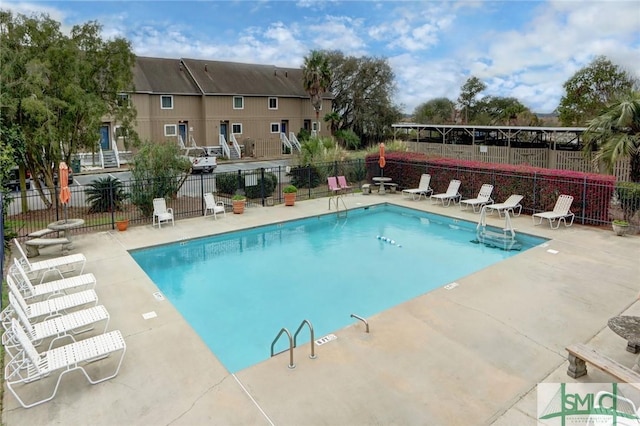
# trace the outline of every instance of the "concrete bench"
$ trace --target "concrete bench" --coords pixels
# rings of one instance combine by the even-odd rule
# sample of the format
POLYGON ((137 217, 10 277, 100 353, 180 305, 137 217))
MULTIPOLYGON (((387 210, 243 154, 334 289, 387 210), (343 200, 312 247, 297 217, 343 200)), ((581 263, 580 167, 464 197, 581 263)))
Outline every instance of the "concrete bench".
POLYGON ((578 343, 567 347, 569 366, 566 374, 573 378, 577 378, 587 374, 586 362, 607 373, 619 380, 640 389, 640 374, 625 366, 599 353, 594 349, 584 344, 578 343))
MULTIPOLYGON (((379 185, 381 184, 377 183, 371 184, 367 183, 362 185, 362 192, 364 195, 371 194, 372 188, 373 187, 378 187, 378 193, 379 191, 379 185)), ((387 190, 391 193, 396 193, 398 184, 394 183, 385 183, 384 186, 385 186, 385 190, 387 190)))
POLYGON ((34 257, 39 255, 39 249, 45 247, 57 245, 62 245, 63 254, 65 253, 67 244, 68 246, 72 242, 67 238, 35 238, 25 242, 26 247, 27 251, 27 257, 34 257))
POLYGON ((28 234, 28 237, 35 238, 39 238, 52 233, 57 233, 58 231, 52 229, 46 228, 47 229, 42 229, 28 234))

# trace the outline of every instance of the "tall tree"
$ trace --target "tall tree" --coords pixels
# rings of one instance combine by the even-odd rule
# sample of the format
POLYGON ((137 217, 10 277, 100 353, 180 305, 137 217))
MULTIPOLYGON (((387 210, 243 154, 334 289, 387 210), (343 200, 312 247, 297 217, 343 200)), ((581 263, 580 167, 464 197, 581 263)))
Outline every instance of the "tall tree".
POLYGON ((438 124, 446 124, 454 122, 455 112, 455 103, 449 99, 444 97, 433 99, 419 105, 414 111, 414 120, 419 123, 438 124))
POLYGON ((630 177, 632 181, 640 183, 640 92, 634 92, 630 91, 618 97, 615 101, 598 116, 590 121, 584 136, 585 145, 583 152, 587 155, 595 154, 595 159, 603 162, 611 173, 619 159, 630 158, 631 170, 630 177))
POLYGON ((53 194, 53 174, 60 160, 69 161, 72 155, 82 149, 92 150, 96 148, 99 140, 99 129, 104 116, 111 116, 129 130, 129 135, 133 138, 137 137, 130 127, 135 116, 135 110, 127 103, 119 102, 119 94, 132 91, 134 57, 129 42, 121 38, 105 41, 100 38, 101 26, 95 22, 74 26, 68 36, 61 32, 59 23, 44 15, 29 17, 0 10, 0 69, 2 77, 0 91, 2 126, 19 128, 21 140, 17 149, 25 155, 20 159, 33 176, 41 176, 51 191, 43 191, 37 178, 34 182, 45 204, 50 206, 53 201, 48 194, 53 194))
POLYGON ((313 50, 309 55, 304 58, 303 69, 303 82, 304 90, 310 95, 311 101, 315 111, 316 116, 317 130, 320 131, 319 114, 322 104, 322 96, 330 87, 332 77, 327 56, 321 51, 313 50))
POLYGON ((561 124, 565 126, 584 126, 592 119, 598 116, 603 109, 619 94, 633 89, 637 84, 637 80, 619 66, 614 64, 604 56, 599 56, 587 66, 579 70, 568 80, 563 85, 565 93, 561 99, 557 109, 561 124))
POLYGON ((327 53, 333 74, 331 89, 333 96, 333 111, 337 112, 341 118, 339 130, 353 130, 360 138, 360 143, 367 144, 383 140, 391 131, 391 125, 399 119, 402 115, 399 107, 393 104, 392 99, 395 89, 393 71, 385 59, 369 57, 362 57, 344 56, 343 52, 333 51, 327 53))
POLYGON ((476 100, 477 95, 486 89, 486 84, 473 75, 472 77, 468 78, 461 88, 461 92, 458 98, 458 102, 462 110, 465 124, 469 123, 470 120, 473 120, 475 110, 474 109, 478 101, 476 100))
POLYGON ((533 113, 517 99, 512 97, 505 97, 487 96, 477 103, 476 124, 497 125, 535 125, 537 122, 533 113))

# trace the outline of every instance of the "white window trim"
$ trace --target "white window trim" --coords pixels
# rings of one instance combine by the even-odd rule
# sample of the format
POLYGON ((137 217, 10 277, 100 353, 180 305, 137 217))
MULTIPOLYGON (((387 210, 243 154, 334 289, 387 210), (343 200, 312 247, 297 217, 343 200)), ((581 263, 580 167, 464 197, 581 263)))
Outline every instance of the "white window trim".
POLYGON ((126 100, 126 106, 131 106, 131 97, 129 93, 118 93, 117 96, 118 104, 120 104, 121 100, 126 100))
POLYGON ((160 105, 161 109, 173 109, 174 105, 174 102, 173 95, 161 95, 160 98, 160 105), (164 107, 163 104, 163 99, 168 97, 171 101, 171 107, 164 107))
POLYGON ((177 136, 178 134, 178 126, 175 124, 165 124, 164 127, 164 135, 167 136, 177 136), (169 128, 170 129, 173 128, 173 133, 169 132, 169 128))
POLYGON ((268 97, 268 109, 271 110, 278 110, 279 103, 277 97, 268 97), (271 107, 271 100, 275 100, 275 107, 271 107))
POLYGON ((313 121, 312 122, 311 130, 313 131, 317 131, 318 123, 319 122, 313 121))
POLYGON ((243 110, 244 108, 244 97, 242 96, 233 96, 232 101, 232 105, 234 110, 243 110), (236 105, 235 100, 239 98, 242 102, 242 106, 240 107, 236 107, 236 105))
POLYGON ((270 123, 270 132, 273 134, 279 134, 280 132, 280 123, 276 122, 274 123, 270 123), (278 129, 275 131, 273 130, 275 125, 276 128, 278 129))
POLYGON ((243 134, 242 123, 232 123, 231 126, 231 132, 234 134, 243 134), (233 130, 234 126, 238 126, 240 130, 239 132, 234 132, 233 130))

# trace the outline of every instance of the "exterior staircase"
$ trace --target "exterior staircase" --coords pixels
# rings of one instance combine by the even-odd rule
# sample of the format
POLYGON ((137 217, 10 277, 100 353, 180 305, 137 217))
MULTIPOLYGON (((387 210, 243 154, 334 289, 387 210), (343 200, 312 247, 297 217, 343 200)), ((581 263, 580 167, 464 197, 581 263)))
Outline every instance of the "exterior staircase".
POLYGON ((103 156, 104 168, 118 168, 118 163, 115 152, 112 150, 103 150, 102 152, 103 156))
POLYGON ((240 156, 235 149, 230 149, 229 155, 229 159, 232 160, 236 160, 240 159, 240 156))

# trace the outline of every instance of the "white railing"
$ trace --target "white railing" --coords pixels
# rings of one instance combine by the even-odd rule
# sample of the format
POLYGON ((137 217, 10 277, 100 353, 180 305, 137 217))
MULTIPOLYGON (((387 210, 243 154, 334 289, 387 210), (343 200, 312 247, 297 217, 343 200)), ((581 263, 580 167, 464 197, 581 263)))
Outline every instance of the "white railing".
POLYGON ((119 151, 117 146, 117 142, 113 144, 113 151, 115 158, 117 167, 120 168, 121 165, 120 160, 120 156, 119 151))
POLYGON ((241 158, 241 150, 240 146, 237 141, 234 134, 232 132, 230 135, 230 140, 235 151, 236 151, 238 159, 239 158, 241 158))
POLYGON ((280 139, 283 144, 292 151, 293 151, 293 149, 291 143, 284 133, 281 132, 280 135, 280 139))
POLYGON ((183 140, 182 135, 177 135, 178 143, 181 149, 185 149, 186 147, 183 140))
POLYGON ((196 141, 195 140, 192 134, 190 134, 189 137, 189 141, 192 147, 197 147, 196 141))
POLYGON ((104 157, 102 147, 100 146, 99 154, 100 166, 103 170, 105 168, 104 165, 104 157))
POLYGON ((298 152, 301 152, 301 145, 296 136, 294 132, 290 132, 289 135, 289 139, 293 147, 294 146, 297 148, 298 152))
POLYGON ((221 134, 219 136, 219 145, 221 146, 224 158, 230 158, 230 150, 226 141, 225 135, 221 134))

